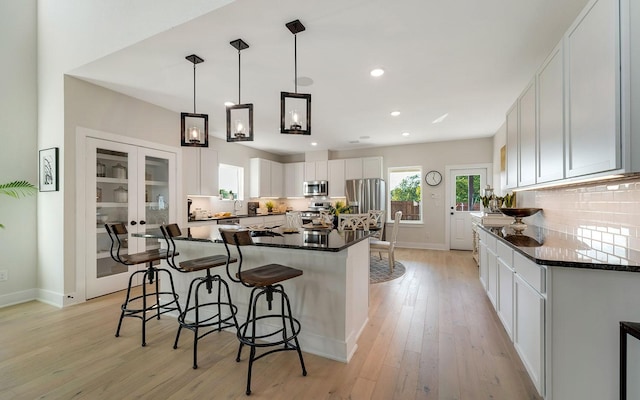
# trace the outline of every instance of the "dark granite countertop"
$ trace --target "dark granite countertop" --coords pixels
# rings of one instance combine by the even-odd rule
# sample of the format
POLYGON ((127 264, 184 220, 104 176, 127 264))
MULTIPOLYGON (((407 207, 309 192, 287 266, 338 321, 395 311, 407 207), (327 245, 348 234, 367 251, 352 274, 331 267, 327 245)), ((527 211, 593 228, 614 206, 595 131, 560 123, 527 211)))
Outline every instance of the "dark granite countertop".
POLYGON ((522 234, 517 234, 510 226, 498 227, 478 226, 488 232, 517 251, 538 264, 551 266, 635 272, 640 272, 640 252, 628 248, 625 236, 612 234, 598 234, 599 230, 586 229, 580 230, 584 234, 578 235, 557 232, 542 227, 529 225, 522 234))
POLYGON ((190 220, 187 222, 196 222, 217 221, 222 220, 242 218, 258 217, 273 216, 284 215, 287 213, 273 212, 274 213, 262 214, 251 214, 253 215, 245 214, 236 214, 228 216, 216 217, 205 218, 205 219, 190 220))
MULTIPOLYGON (((301 229, 296 233, 284 233, 281 227, 269 230, 257 230, 252 233, 255 245, 260 246, 285 248, 305 250, 337 252, 345 249, 352 245, 368 238, 372 232, 358 231, 339 231, 335 229, 301 229)), ((218 228, 243 229, 236 225, 206 225, 197 227, 181 228, 183 235, 174 239, 200 242, 217 243, 222 243, 218 228)), ((136 234, 132 236, 151 238, 163 238, 161 231, 157 229, 152 229, 144 234, 136 234)))

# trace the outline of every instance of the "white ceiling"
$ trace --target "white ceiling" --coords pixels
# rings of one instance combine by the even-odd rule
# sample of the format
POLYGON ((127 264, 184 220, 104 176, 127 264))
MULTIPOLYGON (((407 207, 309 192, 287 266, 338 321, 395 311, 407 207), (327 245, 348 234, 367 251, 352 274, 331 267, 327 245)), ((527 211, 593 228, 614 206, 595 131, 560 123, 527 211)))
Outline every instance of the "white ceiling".
POLYGON ((221 139, 226 137, 225 102, 238 100, 238 56, 230 41, 240 37, 251 46, 242 52, 242 103, 254 103, 255 141, 242 144, 279 154, 295 154, 318 150, 339 150, 492 136, 504 122, 505 113, 588 0, 397 0, 237 0, 229 5, 71 71, 71 75, 177 112, 193 112, 193 65, 184 57, 194 53, 206 60, 197 66, 197 112, 209 114, 210 134, 221 139), (312 86, 298 86, 298 93, 312 93, 312 136, 283 135, 279 133, 280 91, 294 91, 294 38, 284 24, 299 18, 307 30, 298 34, 298 77, 312 78, 312 86), (369 70, 381 66, 386 72, 381 78, 371 78, 369 70), (431 122, 445 113, 450 115, 437 125, 431 122), (397 118, 389 115, 394 109, 402 112, 397 118))

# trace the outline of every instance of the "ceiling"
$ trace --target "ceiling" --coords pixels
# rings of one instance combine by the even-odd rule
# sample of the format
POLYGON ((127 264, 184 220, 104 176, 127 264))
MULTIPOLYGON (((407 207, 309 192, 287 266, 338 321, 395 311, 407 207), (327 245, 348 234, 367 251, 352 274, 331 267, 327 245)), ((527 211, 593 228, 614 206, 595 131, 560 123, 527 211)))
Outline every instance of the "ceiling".
POLYGON ((283 155, 319 150, 340 150, 493 136, 504 121, 506 112, 588 0, 469 0, 447 1, 425 0, 237 0, 226 6, 71 71, 71 75, 176 112, 193 112, 193 65, 184 58, 193 53, 205 59, 196 69, 197 112, 209 114, 210 135, 226 139, 225 101, 238 101, 238 53, 228 42, 241 37, 251 47, 242 51, 242 103, 254 103, 255 141, 241 144, 283 155), (298 77, 313 83, 298 87, 298 93, 312 93, 312 136, 284 135, 279 133, 280 91, 294 92, 294 37, 284 24, 298 18, 307 28, 297 35, 298 77), (368 73, 375 67, 382 67, 386 73, 377 79, 368 73), (447 113, 448 117, 438 124, 432 121, 447 113), (395 109, 402 113, 396 117, 389 115, 395 109))

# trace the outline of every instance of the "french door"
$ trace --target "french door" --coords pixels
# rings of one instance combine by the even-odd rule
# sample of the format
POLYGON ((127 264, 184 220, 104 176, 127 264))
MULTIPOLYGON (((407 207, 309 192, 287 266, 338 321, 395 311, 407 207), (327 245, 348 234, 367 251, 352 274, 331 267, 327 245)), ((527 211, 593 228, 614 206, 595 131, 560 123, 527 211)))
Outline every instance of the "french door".
POLYGON ((132 234, 139 233, 176 220, 176 154, 170 152, 88 137, 86 143, 85 197, 86 211, 85 220, 87 238, 85 263, 86 273, 86 299, 114 292, 126 288, 131 273, 137 269, 144 269, 144 265, 131 266, 127 267, 114 261, 109 254, 111 242, 105 228, 105 223, 124 223, 129 234, 125 241, 126 251, 130 254, 160 247, 157 239, 134 238, 132 234))

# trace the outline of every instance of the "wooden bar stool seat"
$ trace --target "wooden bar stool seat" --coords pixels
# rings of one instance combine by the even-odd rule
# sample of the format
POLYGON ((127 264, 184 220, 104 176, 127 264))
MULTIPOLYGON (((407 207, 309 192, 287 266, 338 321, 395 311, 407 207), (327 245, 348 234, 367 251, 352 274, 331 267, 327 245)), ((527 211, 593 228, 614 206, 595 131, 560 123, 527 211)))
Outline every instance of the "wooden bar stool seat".
POLYGON ((167 269, 155 267, 154 263, 167 258, 169 254, 167 250, 156 249, 132 254, 127 254, 120 237, 129 235, 125 225, 121 223, 116 224, 106 224, 105 228, 111 240, 110 254, 113 260, 127 266, 146 264, 146 269, 133 272, 129 279, 125 301, 121 307, 121 312, 115 337, 119 337, 124 317, 140 318, 142 322, 142 347, 146 346, 146 322, 154 317, 160 320, 160 315, 173 311, 181 311, 171 274, 167 269), (142 274, 142 295, 131 297, 131 290, 137 280, 133 279, 142 274), (161 292, 159 286, 159 279, 161 274, 169 278, 171 292, 161 292), (147 292, 147 280, 151 284, 155 284, 155 291, 147 292), (149 298, 155 298, 155 304, 149 304, 149 298), (164 301, 161 296, 169 298, 164 301))
POLYGON ((198 343, 200 339, 214 332, 218 332, 227 328, 234 328, 237 332, 238 324, 236 317, 237 308, 232 302, 228 284, 220 275, 213 275, 210 269, 237 262, 236 258, 229 260, 226 255, 214 255, 177 262, 176 257, 177 253, 174 237, 181 236, 181 231, 175 223, 161 227, 170 255, 167 260, 168 264, 177 271, 183 273, 191 273, 201 271, 206 271, 205 275, 194 278, 190 284, 186 303, 178 318, 179 327, 175 339, 173 349, 177 348, 182 328, 192 330, 194 334, 193 359, 193 370, 198 368, 197 359, 198 343), (214 291, 215 283, 215 296, 207 300, 201 299, 200 289, 204 287, 210 296, 214 291))
POLYGON ((239 260, 235 277, 231 274, 228 265, 227 270, 229 278, 235 282, 252 289, 249 300, 249 305, 245 322, 239 326, 237 335, 240 343, 236 359, 239 363, 243 345, 250 347, 246 394, 251 395, 251 384, 252 368, 254 361, 273 353, 283 351, 297 351, 303 376, 307 375, 306 369, 297 336, 300 332, 301 328, 300 322, 292 316, 290 301, 283 286, 279 283, 302 275, 304 271, 278 264, 269 264, 242 271, 243 257, 241 248, 245 246, 254 245, 249 230, 219 229, 226 249, 229 262, 236 259, 231 255, 230 247, 235 246, 239 260), (264 297, 268 305, 268 311, 264 313, 259 313, 258 304, 260 297, 264 297), (272 304, 275 294, 280 296, 280 306, 273 310, 272 304), (257 355, 256 348, 276 347, 257 355))

